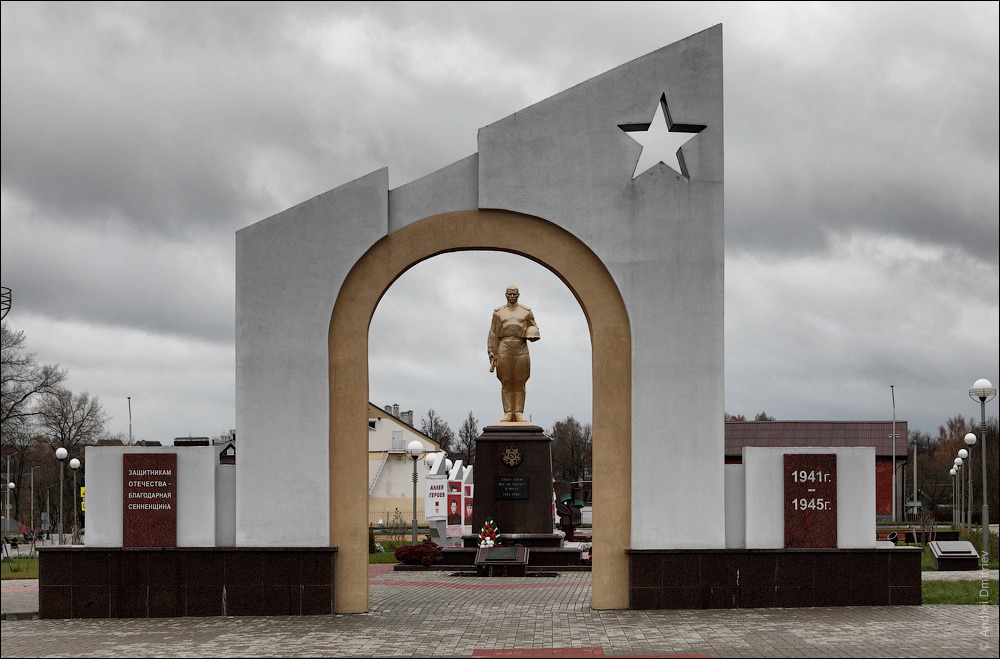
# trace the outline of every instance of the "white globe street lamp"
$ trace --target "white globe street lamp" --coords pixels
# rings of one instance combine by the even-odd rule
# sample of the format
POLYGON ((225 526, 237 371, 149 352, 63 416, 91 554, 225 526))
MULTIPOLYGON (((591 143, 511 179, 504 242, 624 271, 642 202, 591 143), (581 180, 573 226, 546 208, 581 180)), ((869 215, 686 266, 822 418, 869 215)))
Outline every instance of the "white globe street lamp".
POLYGON ((407 447, 407 452, 413 462, 413 472, 412 476, 413 486, 413 507, 412 530, 412 544, 417 545, 417 482, 418 478, 417 471, 417 464, 425 450, 423 444, 418 440, 412 440, 407 447))
MULTIPOLYGON (((973 490, 972 485, 972 474, 973 472, 970 459, 968 474, 968 490, 970 494, 966 512, 966 518, 967 525, 971 525, 972 515, 972 494, 973 490)), ((970 432, 965 435, 964 440, 965 444, 969 447, 968 452, 970 456, 973 445, 977 442, 977 438, 975 434, 970 432)), ((962 451, 959 451, 960 456, 962 451)))
POLYGON ((55 456, 60 463, 60 498, 59 519, 58 530, 59 544, 63 546, 64 540, 63 514, 64 506, 64 473, 65 461, 68 456, 68 452, 65 448, 61 447, 55 450, 55 456))
POLYGON ((980 452, 982 457, 982 517, 981 522, 983 530, 983 561, 988 558, 987 530, 989 526, 989 511, 987 495, 986 446, 986 419, 985 404, 996 396, 996 390, 988 379, 978 379, 969 392, 970 398, 980 401, 981 407, 981 416, 980 437, 982 441, 980 452))
POLYGON ((952 477, 952 509, 951 507, 952 515, 952 525, 955 526, 957 522, 958 507, 957 502, 957 496, 956 477, 957 471, 954 466, 950 469, 949 473, 952 477))
POLYGON ((958 527, 960 531, 964 530, 965 490, 962 473, 963 474, 961 467, 964 461, 961 457, 956 457, 954 460, 954 466, 958 474, 957 481, 958 479, 958 527))
POLYGON ((3 533, 5 534, 9 531, 10 525, 10 493, 14 491, 15 487, 14 483, 10 481, 9 460, 8 458, 8 472, 7 476, 8 480, 6 487, 4 489, 5 502, 4 503, 4 517, 5 515, 3 533))

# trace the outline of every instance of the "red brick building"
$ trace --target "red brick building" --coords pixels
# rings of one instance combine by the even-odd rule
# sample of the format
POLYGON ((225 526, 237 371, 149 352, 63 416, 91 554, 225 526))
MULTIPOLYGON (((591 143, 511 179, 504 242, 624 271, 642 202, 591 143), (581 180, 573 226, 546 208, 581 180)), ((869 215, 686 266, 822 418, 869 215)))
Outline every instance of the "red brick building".
MULTIPOLYGON (((725 425, 725 463, 730 464, 742 464, 742 447, 875 447, 876 504, 876 516, 888 516, 892 514, 892 487, 893 421, 727 421, 725 425)), ((895 445, 897 481, 897 512, 902 513, 903 505, 902 469, 907 459, 908 422, 896 420, 894 432, 898 435, 895 445)))

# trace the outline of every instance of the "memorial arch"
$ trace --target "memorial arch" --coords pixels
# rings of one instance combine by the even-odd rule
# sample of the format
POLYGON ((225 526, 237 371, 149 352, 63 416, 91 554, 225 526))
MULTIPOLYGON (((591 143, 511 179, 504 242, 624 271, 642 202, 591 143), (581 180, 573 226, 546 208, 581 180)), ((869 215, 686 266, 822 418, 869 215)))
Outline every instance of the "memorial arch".
POLYGON ((722 28, 715 26, 602 74, 479 129, 475 153, 402 186, 390 188, 387 168, 375 170, 236 232, 236 413, 240 455, 236 481, 236 547, 277 546, 303 552, 336 547, 335 610, 342 613, 368 611, 366 550, 368 329, 379 300, 395 279, 419 261, 453 250, 500 250, 528 257, 555 272, 575 295, 589 323, 592 353, 595 542, 592 605, 597 608, 648 608, 649 570, 628 570, 637 555, 654 564, 662 551, 725 549, 723 401, 723 205, 722 28), (648 127, 690 134, 688 141, 645 172, 635 171, 643 148, 631 135, 648 127), (662 107, 666 125, 650 126, 662 107), (261 487, 277 478, 281 487, 261 487))
POLYGON ((412 223, 378 241, 351 269, 338 296, 331 318, 329 331, 330 543, 338 548, 336 602, 337 612, 368 611, 367 466, 368 326, 382 295, 403 272, 421 261, 441 253, 462 250, 498 250, 520 254, 549 268, 569 287, 583 309, 591 333, 593 397, 594 520, 595 524, 592 600, 594 608, 628 608, 628 583, 626 551, 630 546, 631 410, 631 338, 627 311, 617 286, 601 260, 585 244, 563 229, 539 218, 513 212, 480 210, 442 213, 412 223))

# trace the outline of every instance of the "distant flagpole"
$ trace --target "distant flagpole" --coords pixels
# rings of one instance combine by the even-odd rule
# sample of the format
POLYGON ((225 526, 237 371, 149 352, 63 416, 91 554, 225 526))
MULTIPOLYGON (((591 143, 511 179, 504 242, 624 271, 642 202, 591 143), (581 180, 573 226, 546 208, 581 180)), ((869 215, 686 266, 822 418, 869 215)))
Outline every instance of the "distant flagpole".
POLYGON ((896 416, 894 396, 894 385, 890 385, 890 389, 892 398, 892 408, 893 412, 892 425, 892 512, 892 522, 897 521, 896 466, 896 440, 897 436, 896 429, 896 416))

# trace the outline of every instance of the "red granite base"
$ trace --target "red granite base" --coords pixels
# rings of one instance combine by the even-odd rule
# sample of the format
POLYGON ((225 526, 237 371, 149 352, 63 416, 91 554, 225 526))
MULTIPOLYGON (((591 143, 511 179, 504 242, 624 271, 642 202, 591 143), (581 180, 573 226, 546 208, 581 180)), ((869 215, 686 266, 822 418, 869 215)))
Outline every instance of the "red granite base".
POLYGON ((716 550, 628 550, 630 609, 687 609, 849 606, 920 605, 922 601, 921 580, 921 548, 899 548, 884 550, 852 549, 716 550))
POLYGON ((310 615, 334 613, 334 564, 337 548, 119 548, 45 547, 39 549, 39 618, 109 618, 262 615, 310 615))

